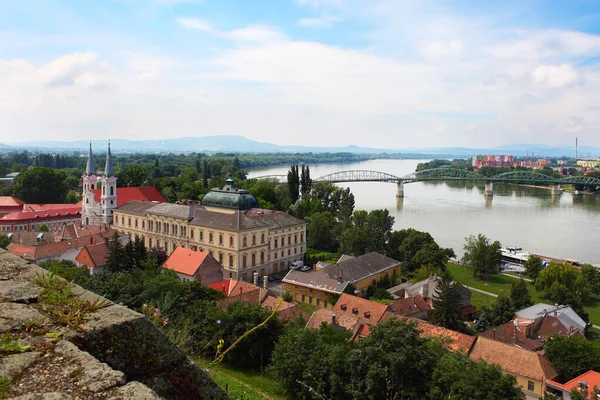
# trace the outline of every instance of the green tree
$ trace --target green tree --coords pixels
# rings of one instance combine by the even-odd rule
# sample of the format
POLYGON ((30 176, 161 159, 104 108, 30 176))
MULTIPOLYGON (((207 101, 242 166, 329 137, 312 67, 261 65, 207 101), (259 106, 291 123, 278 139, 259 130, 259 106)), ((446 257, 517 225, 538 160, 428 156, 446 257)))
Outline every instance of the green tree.
POLYGON ((532 254, 524 264, 525 270, 525 276, 532 279, 535 284, 539 274, 543 268, 543 260, 539 257, 532 254))
POLYGON ((48 228, 47 224, 42 224, 38 226, 37 231, 42 232, 49 232, 49 228, 48 228))
POLYGON ((585 300, 589 297, 590 291, 590 286, 580 270, 569 264, 554 261, 549 263, 545 269, 541 271, 536 282, 536 290, 545 290, 548 297, 557 302, 564 302, 571 298, 581 301, 585 300))
POLYGON ((310 170, 308 165, 302 165, 302 166, 300 178, 300 191, 303 197, 304 196, 310 194, 312 187, 312 180, 310 176, 310 170))
POLYGON ((533 303, 531 299, 531 296, 527 289, 527 283, 522 279, 516 283, 512 283, 510 293, 510 298, 512 302, 515 309, 518 310, 531 306, 533 303))
POLYGON ((456 284, 452 279, 452 275, 448 271, 444 271, 439 278, 436 290, 436 295, 433 301, 433 308, 432 321, 436 324, 452 330, 459 330, 463 327, 461 307, 459 301, 459 296, 456 284))
POLYGON ((134 187, 138 187, 146 184, 149 176, 149 171, 145 166, 137 164, 133 164, 123 168, 119 181, 122 181, 123 186, 134 187))
POLYGON ((544 347, 545 353, 555 368, 559 375, 559 380, 565 382, 574 378, 587 371, 600 368, 600 350, 591 343, 583 338, 576 336, 569 337, 560 335, 556 335, 548 338, 544 342, 544 347))
POLYGON ((66 197, 65 202, 70 204, 74 204, 80 201, 81 200, 81 196, 77 191, 73 190, 69 190, 66 197))
POLYGON ((0 248, 5 249, 7 249, 11 242, 11 240, 8 236, 4 235, 0 235, 0 248))
POLYGON ((147 252, 144 242, 143 238, 136 235, 133 244, 133 258, 137 267, 140 267, 140 263, 145 260, 146 260, 148 255, 147 252))
POLYGON ((120 240, 118 233, 115 232, 111 238, 109 242, 109 251, 107 256, 106 261, 105 269, 110 272, 122 272, 127 270, 127 256, 124 248, 120 240))
POLYGON ((312 215, 306 219, 308 223, 307 228, 307 245, 312 248, 324 250, 330 249, 332 244, 333 230, 336 220, 329 212, 320 212, 312 215))
POLYGON ((287 182, 290 195, 293 203, 297 201, 300 195, 300 176, 298 172, 298 165, 292 165, 289 170, 287 176, 287 182))
POLYGON ((47 203, 64 203, 67 192, 65 181, 66 175, 61 171, 53 170, 52 168, 42 167, 35 167, 19 174, 15 180, 14 189, 14 196, 28 203, 36 203, 40 204, 47 203))
POLYGON ((525 399, 525 395, 518 386, 514 376, 503 374, 499 366, 480 361, 476 364, 466 355, 459 353, 447 353, 442 356, 433 373, 432 382, 432 387, 427 398, 434 400, 442 399, 457 400, 469 399, 492 400, 501 399, 512 400, 520 400, 525 399))
POLYGON ((597 268, 589 264, 585 264, 581 266, 581 272, 582 280, 587 283, 589 289, 591 293, 598 295, 600 294, 600 269, 597 268))
POLYGON ((482 307, 482 311, 486 314, 491 326, 494 327, 503 324, 512 320, 515 311, 515 307, 511 299, 502 294, 497 297, 496 301, 493 306, 489 307, 482 307))
POLYGON ((462 261, 464 265, 465 265, 473 271, 474 276, 479 275, 485 279, 489 279, 489 276, 498 272, 500 267, 501 259, 500 249, 502 245, 497 241, 490 243, 486 236, 479 233, 477 237, 472 235, 466 238, 466 242, 464 246, 464 255, 462 261))

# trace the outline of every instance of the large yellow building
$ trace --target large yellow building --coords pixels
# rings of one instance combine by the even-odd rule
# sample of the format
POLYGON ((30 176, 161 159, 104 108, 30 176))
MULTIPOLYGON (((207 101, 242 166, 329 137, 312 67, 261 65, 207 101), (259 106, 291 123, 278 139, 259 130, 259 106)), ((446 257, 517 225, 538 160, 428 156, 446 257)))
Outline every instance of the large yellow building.
POLYGON ((230 178, 223 189, 214 189, 205 196, 200 204, 191 205, 134 201, 115 209, 112 228, 131 237, 140 236, 148 248, 162 248, 169 254, 178 246, 211 253, 223 266, 224 278, 239 279, 251 281, 255 272, 262 276, 287 270, 294 261, 303 261, 306 250, 306 223, 284 212, 260 209, 256 200, 249 192, 236 188, 230 178))

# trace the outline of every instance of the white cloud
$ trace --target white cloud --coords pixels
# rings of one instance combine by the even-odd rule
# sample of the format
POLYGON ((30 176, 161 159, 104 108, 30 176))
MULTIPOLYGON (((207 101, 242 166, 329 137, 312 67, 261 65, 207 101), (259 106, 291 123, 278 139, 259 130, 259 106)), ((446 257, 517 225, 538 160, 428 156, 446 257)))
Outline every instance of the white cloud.
POLYGON ((297 3, 302 6, 307 6, 315 8, 338 8, 345 4, 345 0, 296 0, 296 4, 297 3))
POLYGON ((458 40, 452 40, 448 41, 429 41, 421 42, 418 47, 418 51, 423 54, 434 57, 439 56, 453 56, 457 55, 461 53, 464 47, 462 41, 458 40))
POLYGON ((313 27, 331 27, 335 23, 341 21, 341 19, 337 17, 331 16, 322 16, 324 17, 307 18, 299 19, 298 24, 302 26, 313 27))
POLYGON ((246 42, 260 42, 284 40, 286 37, 283 33, 271 27, 260 25, 248 25, 242 28, 239 28, 228 31, 214 29, 208 22, 195 18, 177 18, 176 22, 188 29, 199 30, 220 38, 237 41, 246 42))
POLYGON ((176 22, 177 22, 184 27, 190 29, 199 30, 207 32, 212 32, 213 30, 210 24, 203 20, 196 18, 185 18, 176 18, 176 22))
POLYGON ((158 76, 159 75, 157 71, 150 71, 148 72, 142 73, 137 76, 137 79, 142 80, 155 80, 158 76))
POLYGON ((558 66, 550 65, 541 65, 534 69, 532 73, 532 78, 534 85, 543 86, 554 89, 568 86, 578 82, 578 73, 573 67, 567 64, 563 64, 558 66))

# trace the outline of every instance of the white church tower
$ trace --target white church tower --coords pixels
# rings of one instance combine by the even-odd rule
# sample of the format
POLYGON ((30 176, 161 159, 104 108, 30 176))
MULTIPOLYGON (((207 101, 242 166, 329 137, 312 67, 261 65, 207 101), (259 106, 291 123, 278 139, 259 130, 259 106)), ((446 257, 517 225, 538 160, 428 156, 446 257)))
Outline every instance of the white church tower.
POLYGON ((92 143, 90 140, 90 145, 86 167, 82 179, 83 186, 82 199, 82 225, 87 226, 91 225, 98 226, 105 224, 109 226, 112 222, 112 214, 117 205, 117 195, 116 182, 117 178, 114 175, 114 171, 109 143, 104 173, 101 177, 96 174, 92 150, 92 143), (99 203, 96 199, 96 191, 101 191, 99 203))
POLYGON ((101 181, 102 186, 101 201, 102 223, 107 225, 107 226, 111 224, 113 219, 113 211, 117 206, 117 178, 115 177, 110 146, 110 140, 109 142, 103 178, 102 176, 101 181))

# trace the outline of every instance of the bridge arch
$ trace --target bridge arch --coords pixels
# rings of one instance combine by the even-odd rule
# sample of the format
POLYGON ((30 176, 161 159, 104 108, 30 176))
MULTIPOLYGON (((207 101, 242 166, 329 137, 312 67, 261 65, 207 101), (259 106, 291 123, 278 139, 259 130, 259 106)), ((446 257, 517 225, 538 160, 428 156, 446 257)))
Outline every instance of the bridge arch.
POLYGON ((342 171, 329 174, 323 176, 313 180, 313 182, 330 182, 334 183, 349 182, 385 182, 396 183, 402 180, 400 178, 390 174, 377 171, 365 170, 351 170, 347 171, 342 171))
POLYGON ((487 179, 494 182, 517 183, 529 183, 538 185, 541 184, 554 184, 558 183, 556 179, 548 175, 526 171, 512 171, 492 176, 487 179))
POLYGON ((586 176, 571 176, 560 179, 560 184, 573 185, 577 184, 586 185, 593 185, 600 186, 600 179, 590 177, 586 176))
POLYGON ((408 174, 399 179, 405 183, 432 180, 484 180, 485 177, 472 171, 462 169, 450 168, 436 168, 432 169, 424 170, 408 174))

